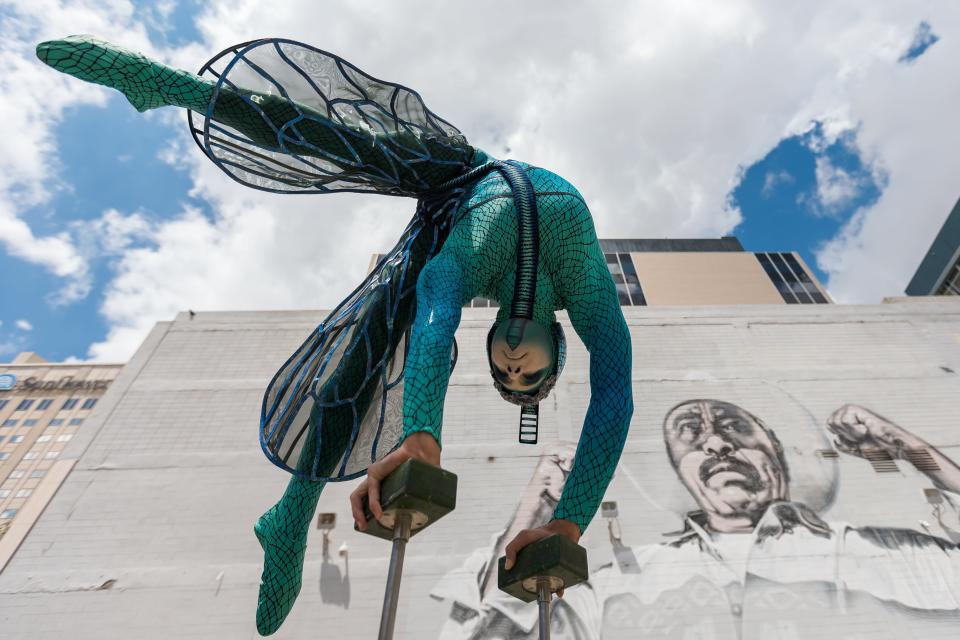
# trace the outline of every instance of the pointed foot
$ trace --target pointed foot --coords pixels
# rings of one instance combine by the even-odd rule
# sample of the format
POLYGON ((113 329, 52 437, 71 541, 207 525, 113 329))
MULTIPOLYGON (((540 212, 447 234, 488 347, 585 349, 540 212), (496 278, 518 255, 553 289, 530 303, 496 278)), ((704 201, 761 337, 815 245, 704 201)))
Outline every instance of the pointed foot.
POLYGON ((261 636, 271 635, 278 630, 293 607, 301 587, 308 525, 290 528, 288 522, 284 522, 277 505, 268 510, 256 523, 254 531, 264 551, 264 564, 259 593, 256 619, 257 629, 261 636))
POLYGON ((36 54, 41 61, 57 70, 82 80, 110 87, 122 92, 131 104, 140 112, 174 103, 164 94, 174 88, 183 93, 183 88, 178 86, 185 80, 199 79, 193 76, 153 61, 142 54, 130 51, 88 35, 75 35, 61 39, 46 41, 37 45, 36 54))

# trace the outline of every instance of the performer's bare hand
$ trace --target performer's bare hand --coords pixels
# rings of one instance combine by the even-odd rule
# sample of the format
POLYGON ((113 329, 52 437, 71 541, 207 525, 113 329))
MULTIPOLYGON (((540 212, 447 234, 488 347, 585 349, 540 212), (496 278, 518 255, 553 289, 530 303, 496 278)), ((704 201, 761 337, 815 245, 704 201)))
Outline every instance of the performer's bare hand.
POLYGON ((882 450, 895 459, 902 458, 905 450, 922 446, 921 441, 897 425, 859 405, 846 404, 836 411, 827 419, 827 427, 836 436, 834 444, 842 452, 859 457, 864 457, 874 451, 882 450))
MULTIPOLYGON (((509 571, 515 563, 518 552, 523 548, 532 543, 555 534, 562 535, 577 543, 581 536, 580 528, 572 521, 557 518, 546 525, 532 529, 526 529, 517 534, 512 541, 508 543, 505 549, 506 560, 505 567, 509 571)), ((557 597, 563 597, 564 590, 560 589, 557 593, 557 597)))
POLYGON ((378 521, 383 515, 380 503, 380 486, 382 481, 405 461, 413 457, 438 467, 440 463, 440 448, 435 438, 427 432, 417 432, 407 437, 399 448, 368 467, 366 477, 350 495, 352 514, 359 529, 365 531, 367 524, 363 510, 362 501, 364 496, 369 496, 370 510, 378 521))

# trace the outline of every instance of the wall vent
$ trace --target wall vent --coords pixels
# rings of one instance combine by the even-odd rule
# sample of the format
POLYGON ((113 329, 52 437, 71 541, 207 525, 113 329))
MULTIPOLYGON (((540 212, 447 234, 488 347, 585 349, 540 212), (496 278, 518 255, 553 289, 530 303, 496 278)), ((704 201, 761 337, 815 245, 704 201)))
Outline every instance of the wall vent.
POLYGON ((909 450, 905 451, 904 456, 918 471, 925 472, 933 472, 941 470, 939 466, 926 447, 921 449, 909 450))
POLYGON ((894 459, 886 451, 879 449, 863 450, 863 455, 870 463, 876 472, 881 473, 885 473, 898 472, 899 470, 894 459))

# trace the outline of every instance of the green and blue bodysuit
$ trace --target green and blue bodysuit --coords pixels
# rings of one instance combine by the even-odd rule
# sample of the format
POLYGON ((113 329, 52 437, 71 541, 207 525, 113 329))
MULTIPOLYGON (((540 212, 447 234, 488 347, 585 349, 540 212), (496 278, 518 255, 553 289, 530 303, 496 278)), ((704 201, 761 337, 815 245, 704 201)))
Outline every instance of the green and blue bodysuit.
POLYGON ((254 526, 266 554, 257 613, 258 630, 266 636, 280 627, 299 591, 308 528, 325 482, 355 478, 414 432, 427 431, 440 443, 444 400, 451 372, 454 338, 464 304, 479 295, 499 301, 498 323, 509 322, 525 298, 525 318, 544 327, 554 327, 556 310, 567 309, 572 326, 589 351, 591 396, 575 459, 553 518, 574 521, 583 532, 596 512, 622 452, 632 412, 630 338, 587 205, 572 184, 547 170, 516 162, 507 167, 469 145, 457 129, 428 110, 415 91, 371 77, 338 57, 306 45, 280 39, 260 40, 230 48, 207 63, 198 75, 170 68, 139 55, 85 36, 39 44, 38 56, 52 67, 80 78, 119 89, 139 111, 172 104, 190 110, 190 128, 205 154, 234 179, 255 188, 284 193, 368 192, 417 198, 417 211, 398 242, 354 292, 336 308, 279 370, 264 395, 260 442, 271 461, 294 474, 282 498, 254 526), (516 183, 507 179, 507 169, 521 174, 536 212, 533 272, 520 253, 531 248, 517 241, 523 234, 516 183))

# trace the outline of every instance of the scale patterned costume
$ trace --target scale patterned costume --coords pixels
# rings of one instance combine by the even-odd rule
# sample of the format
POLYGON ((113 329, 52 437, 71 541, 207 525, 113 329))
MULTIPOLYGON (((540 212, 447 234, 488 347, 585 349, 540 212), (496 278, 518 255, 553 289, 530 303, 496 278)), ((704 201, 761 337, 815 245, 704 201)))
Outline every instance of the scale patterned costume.
MULTIPOLYGON (((209 61, 197 75, 167 67, 84 35, 39 44, 38 57, 55 68, 85 80, 120 89, 139 111, 166 105, 189 108, 191 129, 206 155, 234 179, 260 189, 284 193, 370 192, 418 198, 417 212, 394 248, 288 359, 267 387, 261 419, 261 445, 271 461, 294 474, 281 500, 260 518, 254 529, 266 553, 257 614, 258 631, 266 636, 279 628, 299 592, 307 531, 325 481, 353 479, 416 431, 430 432, 440 443, 443 403, 452 367, 451 355, 463 305, 477 295, 500 301, 499 321, 507 320, 516 285, 518 224, 514 190, 505 178, 504 165, 469 145, 457 129, 428 110, 415 91, 374 79, 338 57, 300 43, 280 39, 260 40, 232 47, 209 61)), ((543 326, 552 326, 556 309, 567 309, 573 327, 590 352, 591 397, 573 467, 553 517, 571 520, 583 531, 597 510, 621 453, 632 413, 630 339, 586 202, 566 180, 544 169, 515 163, 532 183, 539 217, 539 261, 532 317, 543 326)))

